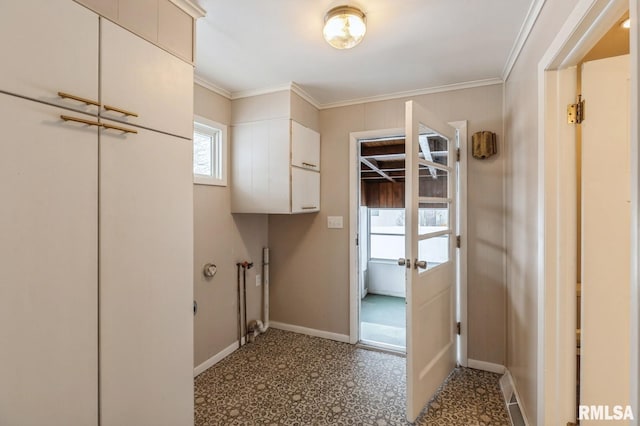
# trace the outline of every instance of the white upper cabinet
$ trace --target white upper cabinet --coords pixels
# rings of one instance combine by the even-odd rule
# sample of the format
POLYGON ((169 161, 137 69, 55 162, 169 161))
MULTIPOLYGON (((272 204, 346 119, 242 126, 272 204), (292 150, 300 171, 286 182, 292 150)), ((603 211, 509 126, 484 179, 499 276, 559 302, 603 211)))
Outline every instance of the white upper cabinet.
POLYGON ((98 112, 98 107, 79 100, 59 97, 58 92, 66 93, 98 104, 98 19, 95 13, 69 0, 50 0, 46 1, 20 0, 20 1, 3 1, 0 13, 0 50, 4 56, 0 68, 0 91, 11 93, 94 114, 98 112))
POLYGON ((232 143, 232 177, 231 181, 232 211, 236 213, 256 213, 285 214, 318 212, 320 207, 320 134, 288 118, 278 118, 244 123, 233 126, 231 139, 232 143))
POLYGON ((101 19, 101 73, 102 117, 129 124, 157 130, 170 134, 192 139, 193 127, 193 66, 140 38, 132 36, 130 32, 105 19, 101 19))
POLYGON ((319 133, 292 120, 291 128, 292 154, 291 165, 301 167, 306 169, 320 171, 320 137, 319 133))
POLYGON ((320 173, 302 169, 293 166, 291 170, 292 176, 291 201, 291 213, 302 213, 315 212, 319 211, 320 193, 320 173))

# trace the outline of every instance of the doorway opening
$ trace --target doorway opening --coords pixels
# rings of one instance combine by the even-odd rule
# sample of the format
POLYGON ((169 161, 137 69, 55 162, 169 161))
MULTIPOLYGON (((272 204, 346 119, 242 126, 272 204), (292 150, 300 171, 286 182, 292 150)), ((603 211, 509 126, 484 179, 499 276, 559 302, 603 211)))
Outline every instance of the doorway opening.
POLYGON ((398 266, 397 260, 405 257, 405 140, 404 135, 384 137, 377 137, 358 140, 359 176, 359 214, 358 221, 360 226, 359 261, 360 266, 359 281, 359 340, 362 344, 403 353, 406 349, 406 306, 405 269, 398 266))
MULTIPOLYGON (((350 233, 350 343, 354 344, 359 343, 379 349, 402 353, 406 351, 403 345, 398 345, 396 340, 386 344, 380 337, 370 338, 368 333, 361 337, 362 299, 375 293, 368 287, 370 280, 378 278, 372 271, 382 262, 375 261, 369 262, 370 245, 367 230, 370 225, 370 216, 381 213, 389 215, 388 209, 380 208, 380 204, 365 207, 373 199, 379 199, 380 195, 370 195, 368 201, 361 201, 364 186, 362 176, 382 176, 372 168, 366 173, 362 173, 362 169, 361 152, 361 143, 384 145, 391 146, 386 148, 376 148, 381 151, 388 150, 388 155, 402 153, 404 159, 405 128, 391 128, 350 133, 350 183, 349 187, 350 209, 349 223, 350 233)), ((467 124, 466 120, 448 122, 456 131, 457 144, 461 154, 458 161, 457 221, 457 232, 460 237, 461 248, 456 250, 457 272, 457 281, 456 320, 462 324, 458 335, 457 354, 458 364, 464 367, 468 366, 467 359, 467 327, 465 327, 467 316, 467 217, 466 213, 467 183, 467 124)), ((398 318, 402 319, 406 345, 406 306, 403 314, 398 299, 405 298, 400 293, 382 295, 397 298, 389 300, 389 306, 394 302, 395 311, 389 311, 387 325, 380 320, 379 324, 400 328, 398 318)), ((393 258, 387 254, 387 270, 393 269, 401 278, 403 293, 406 293, 403 268, 397 266, 398 257, 402 257, 403 251, 400 256, 393 258)), ((402 171, 393 169, 393 164, 388 163, 386 173, 397 176, 402 171)), ((404 207, 404 188, 398 193, 391 193, 390 198, 401 199, 404 207)), ((377 318, 373 315, 364 317, 367 322, 375 325, 369 326, 374 331, 377 318)), ((365 309, 373 305, 375 311, 376 297, 371 297, 365 302, 373 301, 365 309)), ((374 155, 374 150, 369 150, 365 154, 374 155)), ((374 255, 378 252, 375 247, 374 255)))
MULTIPOLYGON (((622 23, 630 18, 628 9, 581 60, 576 67, 576 92, 589 103, 591 119, 576 126, 576 200, 577 263, 576 344, 577 348, 576 367, 576 393, 577 417, 581 401, 589 403, 597 398, 589 388, 595 384, 600 389, 599 379, 590 373, 608 353, 599 350, 602 345, 591 343, 608 338, 609 332, 601 333, 597 329, 603 326, 602 313, 607 309, 601 301, 608 299, 612 292, 629 292, 625 288, 631 280, 629 252, 621 248, 631 246, 629 231, 631 209, 628 201, 631 195, 629 167, 629 61, 628 57, 630 50, 629 30, 622 23), (581 346, 583 333, 587 339, 586 349, 581 346), (606 140, 606 155, 602 156, 603 146, 602 140, 606 140), (582 297, 583 282, 586 287, 586 298, 582 297), (607 173, 589 173, 599 169, 607 173), (608 224, 606 231, 601 227, 604 222, 608 224), (610 246, 620 248, 612 253, 610 246), (607 280, 605 287, 598 285, 607 280), (585 387, 585 392, 581 392, 581 387, 585 387)), ((626 306, 614 307, 614 312, 625 316, 626 306)), ((628 384, 616 383, 613 387, 628 387, 628 384)), ((600 396, 610 393, 603 389, 600 396)), ((612 320, 616 329, 621 327, 612 320)))
MULTIPOLYGON (((591 143, 585 140, 584 124, 592 127, 605 116, 598 111, 606 103, 598 100, 600 94, 586 89, 584 72, 580 77, 582 94, 590 93, 582 130, 567 124, 567 105, 576 102, 578 83, 577 67, 626 11, 630 9, 631 21, 637 20, 637 4, 624 0, 600 1, 594 0, 581 0, 565 23, 541 60, 538 69, 541 111, 539 125, 539 224, 544 231, 538 250, 539 271, 538 364, 541 383, 538 387, 538 421, 547 424, 563 424, 576 421, 576 406, 615 401, 632 406, 633 412, 637 412, 638 376, 638 346, 637 321, 638 303, 637 280, 609 276, 600 280, 584 266, 593 269, 594 264, 589 258, 589 251, 602 248, 616 240, 609 234, 598 236, 599 226, 591 227, 585 214, 589 197, 592 212, 603 212, 606 220, 599 222, 617 228, 622 222, 605 213, 629 209, 629 196, 625 208, 613 207, 614 196, 607 196, 611 189, 585 188, 585 178, 594 180, 599 172, 609 180, 611 170, 618 172, 625 167, 630 170, 631 218, 637 213, 638 181, 637 120, 632 120, 623 126, 628 133, 624 138, 630 145, 626 154, 601 149, 601 142, 612 143, 614 136, 608 130, 605 138, 596 136, 591 143), (589 310, 599 313, 589 323, 589 310), (591 166, 583 161, 586 155, 592 155, 591 166), (582 132, 580 144, 576 145, 578 129, 582 132), (618 326, 612 328, 607 324, 613 320, 618 326), (579 217, 583 224, 575 226, 579 217), (612 165, 604 163, 615 158, 612 165), (606 338, 597 335, 604 331, 606 338)), ((597 266, 603 272, 631 271, 632 278, 638 269, 637 253, 638 241, 637 223, 632 220, 625 233, 630 242, 616 245, 610 252, 631 256, 625 267, 597 266)), ((630 107, 631 117, 637 117, 638 106, 637 83, 637 44, 631 43, 630 87, 625 88, 615 101, 616 107, 626 103, 630 107)), ((611 78, 598 76, 590 86, 612 92, 605 84, 611 78)), ((605 129, 613 130, 613 122, 605 118, 605 129)), ((637 40, 638 30, 632 25, 631 38, 637 40)), ((606 183, 606 179, 596 179, 599 184, 606 183)))

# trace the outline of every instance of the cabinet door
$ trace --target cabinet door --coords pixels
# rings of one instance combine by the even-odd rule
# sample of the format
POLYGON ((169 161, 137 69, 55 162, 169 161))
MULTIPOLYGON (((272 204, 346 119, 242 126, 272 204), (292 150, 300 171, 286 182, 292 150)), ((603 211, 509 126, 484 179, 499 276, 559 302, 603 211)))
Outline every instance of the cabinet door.
POLYGON ((193 127, 193 66, 187 63, 105 19, 101 19, 101 92, 103 108, 101 115, 107 118, 192 139, 193 127), (115 108, 121 110, 105 110, 108 108, 115 108), (126 115, 131 112, 136 115, 126 115))
POLYGON ((231 175, 231 210, 235 213, 268 213, 269 205, 269 124, 266 120, 233 126, 231 138, 231 156, 232 160, 231 175))
POLYGON ((60 120, 60 114, 83 115, 0 93, 0 126, 4 133, 0 147, 0 258, 2 262, 0 275, 0 425, 45 425, 73 426, 96 425, 98 421, 98 368, 97 219, 98 139, 97 128, 60 120))
POLYGON ((292 165, 311 170, 320 170, 320 134, 312 129, 303 126, 295 121, 291 121, 291 138, 292 142, 291 147, 292 151, 291 162, 292 165))
POLYGON ((314 171, 306 170, 295 167, 291 167, 291 171, 292 187, 291 191, 292 205, 292 213, 306 213, 319 211, 320 207, 320 173, 314 171))
POLYGON ((115 130, 103 129, 101 133, 100 162, 100 274, 101 404, 102 426, 141 425, 193 425, 193 222, 192 141, 138 128, 138 134, 125 134, 115 130))
POLYGON ((39 100, 88 112, 97 113, 97 106, 59 97, 57 92, 64 92, 98 102, 98 15, 70 0, 22 0, 20 1, 3 1, 0 13, 0 50, 3 54, 3 61, 0 67, 0 90, 39 100))

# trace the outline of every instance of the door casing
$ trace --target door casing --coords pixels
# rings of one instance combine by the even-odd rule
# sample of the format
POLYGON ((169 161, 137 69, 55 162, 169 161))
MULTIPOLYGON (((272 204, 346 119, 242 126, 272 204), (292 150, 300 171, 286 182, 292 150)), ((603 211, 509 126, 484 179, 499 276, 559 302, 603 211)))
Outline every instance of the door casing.
MULTIPOLYGON (((356 243, 358 238, 359 226, 358 220, 359 214, 359 140, 401 135, 405 134, 405 128, 389 128, 384 129, 356 132, 350 133, 349 146, 350 155, 349 160, 349 243, 350 319, 349 343, 354 344, 358 342, 359 334, 359 282, 358 278, 359 258, 359 249, 356 243)), ((461 247, 458 251, 458 285, 457 320, 463 324, 467 324, 467 180, 467 120, 462 120, 447 122, 458 131, 460 143, 460 170, 458 186, 458 233, 461 237, 461 247)), ((463 326, 458 339, 458 363, 462 366, 467 367, 467 327, 463 326)))

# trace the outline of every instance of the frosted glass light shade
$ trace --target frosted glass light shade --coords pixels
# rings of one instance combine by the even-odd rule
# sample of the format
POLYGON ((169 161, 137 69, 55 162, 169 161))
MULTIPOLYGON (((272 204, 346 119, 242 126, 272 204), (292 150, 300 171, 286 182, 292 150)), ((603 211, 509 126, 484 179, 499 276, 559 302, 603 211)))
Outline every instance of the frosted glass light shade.
POLYGON ((366 32, 365 16, 363 12, 356 8, 348 6, 340 6, 330 10, 325 17, 325 23, 323 33, 325 40, 333 47, 339 49, 348 49, 353 47, 360 43, 366 32))

